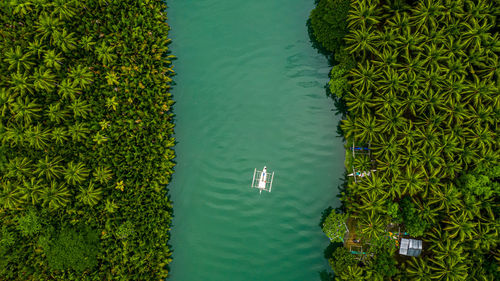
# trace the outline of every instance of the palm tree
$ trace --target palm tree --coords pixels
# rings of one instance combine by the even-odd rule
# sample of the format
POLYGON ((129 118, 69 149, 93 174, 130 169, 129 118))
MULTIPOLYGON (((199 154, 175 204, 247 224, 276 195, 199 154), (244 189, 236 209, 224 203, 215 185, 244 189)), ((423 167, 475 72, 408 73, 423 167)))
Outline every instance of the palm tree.
POLYGON ((44 69, 44 67, 40 67, 39 66, 32 76, 33 80, 33 84, 36 89, 45 91, 50 92, 54 89, 55 85, 55 75, 53 75, 49 69, 44 69))
POLYGON ((41 200, 42 191, 45 187, 41 179, 31 178, 28 180, 23 180, 22 195, 22 199, 26 201, 31 203, 33 205, 37 205, 41 200))
POLYGON ((66 206, 69 202, 70 193, 64 183, 57 183, 56 181, 52 181, 50 185, 42 190, 40 197, 43 201, 42 206, 47 207, 51 210, 55 210, 61 207, 66 206))
POLYGON ((9 161, 6 166, 6 170, 4 176, 7 178, 15 178, 19 180, 23 179, 24 177, 28 177, 28 179, 31 175, 32 168, 31 161, 29 158, 25 157, 14 157, 16 158, 9 159, 9 161))
POLYGON ((119 205, 114 202, 114 200, 112 200, 106 199, 105 208, 104 208, 107 213, 114 213, 118 208, 119 210, 119 205))
POLYGON ((8 70, 14 70, 18 72, 30 70, 31 68, 34 64, 30 59, 30 54, 28 53, 23 54, 23 53, 20 46, 16 46, 15 49, 11 49, 5 53, 5 57, 4 61, 8 63, 9 65, 8 70))
POLYGON ((54 50, 47 50, 44 55, 44 64, 48 67, 52 67, 57 69, 55 70, 60 70, 61 68, 62 63, 64 59, 60 53, 56 53, 56 51, 54 50))
POLYGON ((41 150, 47 147, 48 146, 48 142, 50 135, 50 130, 51 129, 47 128, 42 129, 41 124, 37 124, 36 126, 28 126, 28 127, 25 132, 25 139, 29 144, 29 146, 41 150))
POLYGON ((432 245, 432 250, 433 258, 437 260, 443 260, 449 257, 462 261, 466 259, 467 255, 462 246, 464 244, 459 241, 445 235, 446 239, 436 240, 432 245))
POLYGON ((36 55, 37 58, 40 59, 42 54, 46 51, 45 48, 46 47, 43 43, 42 41, 35 39, 33 41, 28 44, 28 53, 30 56, 35 55, 36 55))
POLYGON ((75 185, 82 182, 87 178, 89 174, 89 171, 82 162, 75 163, 72 161, 67 164, 67 166, 64 171, 64 177, 67 183, 70 184, 75 185))
POLYGON ((423 92, 423 100, 419 107, 417 111, 419 115, 424 115, 422 114, 436 116, 438 111, 444 110, 445 107, 442 93, 439 91, 434 90, 433 88, 429 88, 428 90, 423 92))
POLYGON ((75 124, 69 126, 68 128, 68 132, 72 138, 73 141, 80 141, 85 139, 87 134, 90 132, 85 123, 77 122, 73 123, 75 124))
POLYGON ((410 20, 409 16, 407 12, 403 12, 401 13, 397 11, 387 22, 388 26, 392 29, 397 31, 398 33, 399 34, 403 32, 408 30, 410 27, 410 20))
POLYGON ((363 143, 370 143, 375 140, 378 136, 382 128, 379 124, 379 120, 372 115, 368 115, 363 118, 359 118, 354 125, 354 129, 355 139, 363 143))
POLYGON ((25 124, 30 124, 34 118, 40 117, 41 116, 37 113, 41 111, 40 105, 36 104, 36 100, 30 101, 29 97, 25 97, 24 100, 20 97, 17 97, 16 102, 12 104, 12 111, 14 119, 19 122, 24 121, 25 124))
POLYGON ((468 265, 457 258, 446 257, 448 258, 441 260, 429 259, 434 264, 431 266, 432 270, 432 279, 445 280, 454 280, 456 281, 467 280, 468 272, 468 265))
POLYGON ((352 30, 356 30, 368 26, 376 25, 380 22, 379 19, 380 10, 378 1, 365 0, 358 1, 352 2, 348 17, 348 27, 352 30))
POLYGON ((67 110, 65 108, 61 110, 61 103, 59 102, 55 102, 57 103, 51 104, 48 106, 47 115, 50 121, 58 123, 58 124, 66 120, 66 119, 69 115, 67 110))
POLYGON ((23 74, 19 72, 15 72, 17 73, 12 73, 9 82, 11 84, 11 88, 10 89, 15 93, 19 93, 22 97, 25 93, 29 93, 32 94, 33 92, 33 85, 29 76, 25 73, 23 74))
POLYGON ((410 279, 408 280, 421 281, 431 281, 431 269, 427 262, 427 259, 421 258, 423 257, 419 257, 417 258, 408 260, 406 268, 407 275, 410 279))
POLYGON ((87 205, 92 206, 96 205, 98 202, 102 197, 102 192, 101 188, 94 189, 94 185, 92 181, 91 181, 88 186, 89 187, 85 188, 82 186, 79 187, 80 192, 76 197, 79 201, 87 205))
POLYGON ((63 98, 67 98, 73 100, 76 98, 76 95, 80 90, 77 86, 75 82, 73 82, 69 79, 64 79, 59 86, 58 90, 58 94, 63 98))
POLYGON ((62 127, 57 127, 53 128, 51 133, 52 139, 55 143, 59 145, 63 145, 68 139, 68 132, 62 127))
POLYGON ((96 47, 95 51, 97 54, 97 58, 105 65, 111 64, 117 59, 117 55, 115 54, 114 53, 114 47, 111 46, 107 46, 106 42, 102 41, 100 46, 96 47))
POLYGON ((25 142, 24 133, 24 129, 22 126, 18 126, 13 124, 6 128, 5 131, 4 136, 2 140, 2 144, 9 143, 10 147, 23 146, 24 142, 25 142))
POLYGON ((428 31, 436 28, 440 19, 443 15, 445 8, 441 3, 441 1, 428 0, 425 0, 418 2, 416 8, 412 9, 412 18, 411 16, 412 25, 416 26, 417 30, 428 33, 428 31))
POLYGON ((466 213, 467 212, 462 211, 459 215, 450 215, 449 219, 442 221, 448 225, 444 229, 445 231, 449 231, 450 233, 449 237, 452 238, 458 237, 459 241, 462 242, 466 240, 464 239, 472 240, 475 235, 477 235, 475 228, 478 224, 471 221, 466 213))
POLYGON ((37 33, 36 32, 36 37, 42 41, 46 39, 46 38, 50 38, 50 39, 52 43, 52 39, 54 32, 64 23, 60 22, 57 18, 52 18, 51 16, 47 15, 48 14, 44 12, 39 16, 38 20, 35 25, 37 33))
POLYGON ((360 280, 360 281, 369 279, 366 279, 372 276, 365 276, 364 273, 364 269, 357 265, 351 266, 350 264, 345 270, 340 272, 338 278, 337 276, 336 280, 360 280))
POLYGON ((379 239, 384 233, 387 225, 387 221, 385 217, 384 219, 380 214, 373 212, 362 212, 360 215, 358 223, 359 223, 359 229, 360 233, 368 239, 373 241, 379 239))
POLYGON ((412 32, 409 30, 403 30, 399 36, 398 37, 398 49, 400 49, 404 50, 404 55, 409 56, 412 54, 418 53, 419 54, 422 49, 422 47, 424 44, 424 40, 426 39, 422 34, 418 33, 412 32))
POLYGON ((70 70, 68 77, 73 79, 74 84, 72 85, 77 86, 78 86, 83 89, 86 89, 88 85, 92 83, 92 79, 93 75, 92 74, 88 69, 87 67, 83 67, 82 65, 77 65, 77 67, 70 70))
POLYGON ((22 195, 21 191, 18 187, 18 183, 12 183, 10 180, 0 182, 1 187, 0 196, 0 202, 1 210, 8 209, 12 210, 19 209, 23 204, 22 195))
POLYGON ((346 104, 353 113, 358 116, 363 116, 369 113, 371 108, 373 107, 372 98, 372 96, 370 92, 357 91, 351 91, 345 98, 346 104))
POLYGON ((486 223, 479 223, 476 229, 476 235, 472 241, 473 245, 473 249, 479 249, 483 251, 490 251, 496 247, 498 243, 498 227, 491 227, 491 225, 486 223))
POLYGON ((84 98, 83 101, 80 97, 76 99, 68 106, 69 109, 73 111, 75 119, 77 117, 79 117, 86 118, 89 113, 91 110, 90 106, 84 98))
POLYGON ((62 167, 59 163, 62 161, 62 158, 58 156, 53 157, 51 160, 48 155, 45 155, 45 157, 41 159, 39 159, 37 164, 35 165, 36 167, 35 173, 40 177, 45 176, 47 180, 51 180, 59 178, 60 174, 63 172, 62 167))
POLYGON ((5 118, 7 117, 7 114, 9 110, 10 104, 14 103, 14 101, 15 95, 11 94, 6 88, 1 88, 0 91, 0 117, 5 118))
POLYGON ((86 36, 88 35, 84 36, 80 39, 80 45, 85 51, 89 51, 93 50, 93 45, 94 47, 95 43, 96 42, 92 41, 92 36, 86 36))
POLYGON ((366 56, 367 52, 373 53, 377 53, 376 47, 378 39, 377 34, 370 26, 367 30, 364 26, 359 29, 350 32, 344 39, 346 41, 347 45, 346 49, 349 53, 353 53, 358 55, 362 54, 363 59, 360 61, 363 61, 366 56))
POLYGON ((33 3, 29 2, 20 3, 11 1, 9 4, 11 5, 15 5, 12 11, 14 15, 17 15, 23 18, 32 11, 32 9, 33 3))
POLYGON ((73 32, 69 33, 63 27, 62 32, 60 32, 56 30, 53 35, 55 45, 57 45, 63 52, 67 53, 77 48, 77 41, 75 37, 73 32))
POLYGON ((412 147, 406 146, 401 151, 401 159, 403 160, 404 166, 415 167, 419 166, 421 164, 422 158, 422 152, 421 148, 417 147, 412 147))
POLYGON ((447 54, 447 50, 445 49, 444 45, 440 45, 432 43, 430 44, 424 44, 423 46, 424 52, 423 52, 425 57, 423 60, 423 66, 428 67, 432 67, 437 68, 444 62, 449 59, 449 55, 445 55, 447 54))
POLYGON ((438 178, 442 175, 439 174, 444 163, 444 159, 440 156, 441 151, 440 150, 433 147, 426 147, 421 150, 422 162, 427 170, 432 172, 432 178, 438 178))
POLYGON ((379 141, 375 142, 372 146, 372 154, 378 159, 384 159, 386 156, 389 159, 396 157, 400 154, 402 148, 401 144, 401 140, 398 139, 396 135, 390 133, 390 137, 385 137, 383 134, 379 139, 379 141))
POLYGON ((406 168, 406 172, 402 174, 402 178, 400 180, 400 184, 402 187, 402 194, 408 194, 412 196, 424 190, 425 183, 424 180, 425 173, 420 169, 413 168, 407 164, 406 168))
POLYGON ((428 198, 429 203, 438 205, 438 210, 445 210, 448 215, 460 208, 463 207, 463 203, 461 199, 460 199, 462 195, 460 191, 451 183, 446 183, 442 188, 438 188, 433 190, 428 198))
POLYGON ((57 15, 60 20, 63 20, 68 19, 72 17, 76 14, 74 7, 72 6, 73 2, 74 1, 60 0, 56 0, 52 3, 53 9, 51 15, 52 16, 53 16, 57 15))

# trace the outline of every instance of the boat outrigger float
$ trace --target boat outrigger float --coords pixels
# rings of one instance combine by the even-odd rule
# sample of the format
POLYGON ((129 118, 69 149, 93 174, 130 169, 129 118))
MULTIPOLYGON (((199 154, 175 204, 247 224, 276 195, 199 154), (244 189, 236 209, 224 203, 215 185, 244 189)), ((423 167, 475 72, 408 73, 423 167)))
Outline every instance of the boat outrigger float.
POLYGON ((255 169, 254 170, 254 171, 252 183, 251 187, 260 189, 259 195, 263 190, 270 192, 271 192, 272 184, 274 176, 274 172, 267 172, 267 169, 265 165, 262 171, 255 169))

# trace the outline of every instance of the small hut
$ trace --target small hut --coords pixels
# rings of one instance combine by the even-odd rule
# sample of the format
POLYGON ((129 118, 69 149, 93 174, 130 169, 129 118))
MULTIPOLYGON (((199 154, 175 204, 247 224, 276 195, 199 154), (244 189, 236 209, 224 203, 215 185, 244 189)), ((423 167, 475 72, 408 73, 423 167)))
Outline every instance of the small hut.
POLYGON ((399 254, 403 255, 416 257, 420 255, 422 250, 422 240, 410 239, 402 238, 401 240, 399 254))

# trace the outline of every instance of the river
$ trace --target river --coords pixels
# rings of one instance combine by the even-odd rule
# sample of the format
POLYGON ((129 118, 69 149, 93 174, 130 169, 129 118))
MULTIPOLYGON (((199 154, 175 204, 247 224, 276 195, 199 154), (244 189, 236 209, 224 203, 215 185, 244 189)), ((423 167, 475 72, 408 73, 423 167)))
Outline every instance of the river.
POLYGON ((175 100, 177 164, 172 182, 169 186, 174 206, 174 218, 170 243, 174 249, 169 281, 303 281, 320 280, 319 272, 329 267, 322 253, 328 242, 318 225, 322 210, 331 205, 335 208, 340 203, 335 196, 343 169, 344 151, 341 139, 336 136, 336 127, 339 117, 334 115, 332 100, 326 97, 324 87, 328 80, 329 67, 326 59, 312 47, 307 33, 306 20, 314 4, 314 0, 168 0, 168 22, 172 29, 170 35, 173 41, 169 48, 179 58, 174 62, 176 74, 173 92, 175 100), (262 168, 265 164, 275 175, 271 194, 250 188, 254 168, 262 168))

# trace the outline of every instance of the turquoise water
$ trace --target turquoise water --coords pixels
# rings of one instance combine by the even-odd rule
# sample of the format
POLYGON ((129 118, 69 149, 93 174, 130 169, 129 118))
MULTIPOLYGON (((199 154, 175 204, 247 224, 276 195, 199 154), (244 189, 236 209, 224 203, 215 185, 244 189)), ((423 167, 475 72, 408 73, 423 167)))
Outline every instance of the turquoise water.
POLYGON ((174 206, 174 220, 171 243, 174 250, 170 281, 285 281, 320 280, 319 272, 329 267, 322 253, 328 242, 318 225, 323 208, 339 205, 336 194, 343 168, 344 152, 341 140, 335 134, 338 117, 333 114, 333 102, 325 96, 324 86, 327 82, 329 67, 325 58, 312 48, 307 34, 306 21, 314 0, 261 0, 255 1, 231 0, 170 0, 168 12, 172 40, 171 50, 179 59, 175 61, 176 83, 173 92, 175 97, 177 166, 170 188, 174 206), (275 174, 272 192, 259 194, 258 190, 250 188, 254 168, 261 168, 265 165, 275 174))

